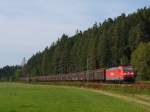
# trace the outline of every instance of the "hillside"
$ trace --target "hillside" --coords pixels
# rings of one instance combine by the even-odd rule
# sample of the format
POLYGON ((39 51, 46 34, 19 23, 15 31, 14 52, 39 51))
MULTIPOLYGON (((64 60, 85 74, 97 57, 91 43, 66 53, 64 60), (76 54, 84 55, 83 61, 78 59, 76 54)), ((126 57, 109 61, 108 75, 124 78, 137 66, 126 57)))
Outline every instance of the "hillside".
POLYGON ((150 40, 150 8, 143 8, 132 14, 127 15, 123 14, 119 16, 114 19, 109 18, 102 23, 98 23, 94 24, 92 28, 90 28, 83 32, 79 31, 77 31, 75 35, 71 37, 68 36, 64 34, 57 42, 53 43, 50 47, 46 47, 44 51, 43 52, 39 52, 32 56, 28 61, 28 62, 25 67, 26 68, 26 72, 31 76, 40 75, 48 75, 53 74, 66 73, 82 71, 88 69, 94 69, 98 68, 115 66, 122 65, 130 65, 131 63, 131 56, 134 50, 138 47, 141 42, 148 43, 150 40))

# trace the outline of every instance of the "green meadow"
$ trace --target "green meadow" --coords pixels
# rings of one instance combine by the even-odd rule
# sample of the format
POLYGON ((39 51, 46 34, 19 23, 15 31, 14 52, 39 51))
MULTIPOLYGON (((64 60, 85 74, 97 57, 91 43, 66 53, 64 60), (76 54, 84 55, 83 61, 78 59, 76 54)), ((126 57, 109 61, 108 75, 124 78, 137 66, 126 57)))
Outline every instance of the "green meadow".
POLYGON ((43 85, 32 85, 28 84, 10 83, 0 83, 0 112, 149 112, 141 105, 139 105, 132 102, 128 102, 121 99, 109 96, 104 95, 97 92, 91 91, 87 89, 83 89, 72 87, 59 86, 43 85))

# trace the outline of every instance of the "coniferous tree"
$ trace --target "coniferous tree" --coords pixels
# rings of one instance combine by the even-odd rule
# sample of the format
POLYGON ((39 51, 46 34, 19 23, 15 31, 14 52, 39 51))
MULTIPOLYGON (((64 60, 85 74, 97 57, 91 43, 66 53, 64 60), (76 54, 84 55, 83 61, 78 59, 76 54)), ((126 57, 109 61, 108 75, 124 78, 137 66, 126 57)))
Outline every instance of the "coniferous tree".
POLYGON ((28 60, 27 67, 28 72, 30 76, 39 75, 45 75, 62 74, 74 72, 78 72, 83 71, 89 69, 94 69, 103 67, 105 68, 114 66, 125 65, 129 65, 131 60, 131 55, 132 53, 142 41, 146 43, 150 41, 150 8, 145 7, 132 14, 127 15, 123 14, 114 19, 109 18, 102 23, 96 24, 98 23, 96 23, 90 28, 85 31, 81 32, 82 31, 77 30, 76 34, 70 37, 64 34, 58 40, 49 47, 48 47, 42 52, 40 52, 34 55, 28 60))

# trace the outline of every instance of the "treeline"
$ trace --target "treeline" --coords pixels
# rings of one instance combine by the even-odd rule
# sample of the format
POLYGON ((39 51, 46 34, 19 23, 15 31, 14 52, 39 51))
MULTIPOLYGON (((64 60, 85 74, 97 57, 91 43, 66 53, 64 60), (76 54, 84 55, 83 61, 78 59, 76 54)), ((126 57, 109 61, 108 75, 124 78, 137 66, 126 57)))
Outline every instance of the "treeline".
POLYGON ((9 81, 10 80, 14 80, 18 78, 16 77, 21 77, 19 75, 21 74, 21 67, 19 66, 6 66, 2 68, 0 68, 0 80, 4 80, 7 81, 5 80, 9 81), (17 72, 19 72, 20 70, 20 73, 17 72))
MULTIPOLYGON (((81 31, 77 31, 75 35, 71 37, 67 35, 63 34, 61 38, 56 42, 51 45, 50 47, 46 47, 44 51, 43 52, 39 52, 32 56, 28 61, 25 67, 27 71, 27 74, 31 76, 42 75, 61 74, 66 73, 83 71, 89 69, 105 68, 114 66, 123 65, 130 65, 131 63, 131 56, 141 42, 146 43, 150 42, 150 8, 145 7, 132 14, 127 15, 123 14, 119 16, 114 19, 109 18, 102 23, 95 23, 92 28, 90 28, 83 32, 81 31)), ((150 67, 150 64, 146 66, 150 67)))

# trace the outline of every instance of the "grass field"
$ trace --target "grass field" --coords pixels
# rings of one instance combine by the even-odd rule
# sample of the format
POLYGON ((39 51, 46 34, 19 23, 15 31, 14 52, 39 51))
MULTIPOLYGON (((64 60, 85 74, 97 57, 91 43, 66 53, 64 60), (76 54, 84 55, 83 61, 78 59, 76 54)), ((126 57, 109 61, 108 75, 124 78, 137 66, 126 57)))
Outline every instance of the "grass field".
POLYGON ((143 106, 141 105, 136 104, 132 102, 128 102, 120 99, 109 96, 104 95, 87 89, 81 89, 73 87, 54 86, 42 85, 34 85, 14 83, 0 83, 0 112, 148 112, 148 110, 145 110, 143 106))

